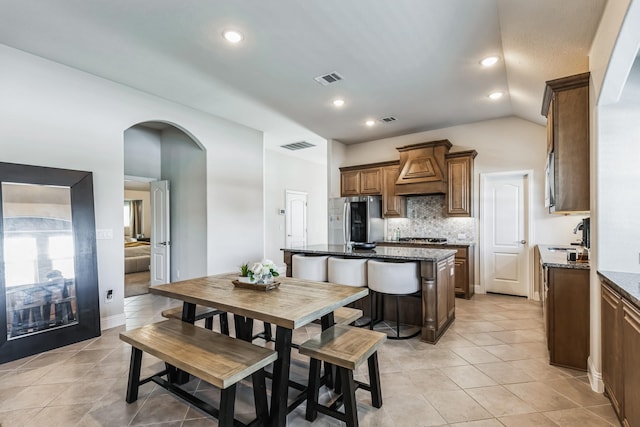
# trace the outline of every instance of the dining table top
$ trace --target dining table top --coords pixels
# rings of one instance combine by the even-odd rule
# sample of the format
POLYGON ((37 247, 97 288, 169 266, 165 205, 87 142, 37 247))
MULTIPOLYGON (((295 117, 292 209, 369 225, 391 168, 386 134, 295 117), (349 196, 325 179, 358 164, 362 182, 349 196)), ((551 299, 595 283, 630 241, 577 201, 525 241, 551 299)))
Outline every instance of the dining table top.
POLYGON ((368 295, 368 287, 355 287, 324 282, 319 282, 280 276, 274 279, 281 284, 278 288, 267 291, 237 287, 231 282, 237 278, 237 274, 222 274, 151 286, 149 289, 151 293, 217 309, 290 329, 301 327, 337 309, 368 295))

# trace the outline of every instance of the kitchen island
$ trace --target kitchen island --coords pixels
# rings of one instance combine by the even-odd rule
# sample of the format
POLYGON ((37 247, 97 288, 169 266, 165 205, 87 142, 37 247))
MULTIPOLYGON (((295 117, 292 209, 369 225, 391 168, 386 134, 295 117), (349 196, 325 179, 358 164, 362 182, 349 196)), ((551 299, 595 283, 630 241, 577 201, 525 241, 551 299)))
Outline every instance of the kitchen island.
MULTIPOLYGON (((416 304, 409 298, 403 298, 401 306, 401 322, 421 326, 421 339, 434 345, 455 319, 455 277, 454 258, 457 250, 445 249, 395 247, 379 247, 369 250, 359 250, 351 249, 343 245, 307 245, 309 246, 282 249, 284 253, 284 261, 287 266, 287 277, 292 275, 292 258, 293 254, 322 255, 355 258, 367 258, 400 262, 405 261, 414 261, 420 263, 421 286, 421 294, 420 303, 416 304)), ((390 300, 384 315, 384 319, 394 319, 393 311, 394 303, 390 300)), ((357 304, 368 316, 369 305, 367 301, 360 300, 357 304)))

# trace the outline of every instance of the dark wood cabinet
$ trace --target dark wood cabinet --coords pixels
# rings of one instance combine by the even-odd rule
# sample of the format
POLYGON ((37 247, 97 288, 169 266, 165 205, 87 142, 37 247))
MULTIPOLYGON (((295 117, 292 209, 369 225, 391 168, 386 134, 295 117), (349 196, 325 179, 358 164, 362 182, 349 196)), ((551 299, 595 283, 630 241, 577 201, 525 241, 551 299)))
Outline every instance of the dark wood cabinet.
POLYGON ((382 172, 380 167, 374 167, 376 168, 364 169, 360 171, 360 194, 365 195, 382 195, 382 172))
POLYGON ((341 197, 347 197, 365 195, 383 195, 383 168, 392 165, 398 165, 398 162, 382 162, 380 163, 343 167, 340 168, 341 176, 341 197))
POLYGON ((383 183, 382 196, 383 211, 382 216, 386 218, 391 218, 406 217, 406 197, 395 195, 395 189, 396 181, 399 175, 399 164, 388 166, 382 168, 382 179, 383 183))
POLYGON ((544 302, 547 319, 547 339, 551 364, 586 371, 589 352, 590 301, 589 296, 589 270, 585 269, 559 268, 547 268, 546 289, 544 302))
POLYGON ((609 397, 616 413, 621 414, 622 412, 623 381, 622 374, 622 355, 620 351, 612 351, 612 349, 619 349, 622 345, 621 337, 622 325, 622 302, 620 296, 609 287, 603 284, 601 295, 601 314, 602 336, 602 373, 605 386, 605 391, 609 397))
POLYGON ((474 158, 478 155, 475 150, 465 151, 450 153, 445 156, 447 175, 447 190, 445 200, 446 212, 447 216, 466 217, 473 217, 473 192, 474 158))
POLYGON ((356 196, 360 195, 360 170, 355 170, 353 171, 341 171, 341 196, 344 197, 356 196))
POLYGON ((622 299, 622 362, 623 384, 623 402, 622 406, 623 422, 624 426, 640 426, 640 331, 640 311, 626 301, 622 299))
POLYGON ((553 153, 553 176, 554 204, 549 208, 551 213, 590 211, 589 184, 589 72, 577 75, 571 76, 546 82, 546 87, 543 100, 542 113, 547 119, 548 152, 553 153))

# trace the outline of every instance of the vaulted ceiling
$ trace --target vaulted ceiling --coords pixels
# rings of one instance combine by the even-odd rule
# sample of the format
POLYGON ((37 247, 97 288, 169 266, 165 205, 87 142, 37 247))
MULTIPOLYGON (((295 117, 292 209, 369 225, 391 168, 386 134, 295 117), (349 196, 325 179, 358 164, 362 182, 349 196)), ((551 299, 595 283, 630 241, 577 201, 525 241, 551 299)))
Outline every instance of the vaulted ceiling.
POLYGON ((607 0, 338 0, 309 1, 291 0, 266 1, 136 0, 34 0, 0 2, 0 43, 265 131, 269 143, 278 145, 304 140, 335 139, 348 144, 512 115, 541 124, 546 123, 540 112, 545 81, 588 71, 588 53, 607 0), (237 29, 245 36, 242 42, 232 46, 220 36, 225 29, 237 29), (337 71, 344 79, 325 87, 315 81, 314 77, 337 71), (494 67, 483 68, 478 61, 493 54, 500 58, 494 67), (364 120, 381 118, 394 116, 396 121, 366 126, 364 120), (486 97, 492 91, 502 91, 506 95, 495 102, 486 97), (331 104, 336 97, 346 101, 340 109, 331 104))

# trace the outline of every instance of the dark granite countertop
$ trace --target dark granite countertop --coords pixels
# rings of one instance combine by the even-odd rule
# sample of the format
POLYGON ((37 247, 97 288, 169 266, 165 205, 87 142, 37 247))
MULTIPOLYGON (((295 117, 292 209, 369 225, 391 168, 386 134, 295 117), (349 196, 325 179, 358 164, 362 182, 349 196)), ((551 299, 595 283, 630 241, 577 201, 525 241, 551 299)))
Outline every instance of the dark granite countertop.
POLYGON ((548 250, 551 248, 572 249, 574 250, 579 248, 578 246, 566 245, 538 245, 539 250, 542 263, 545 267, 556 268, 581 269, 590 269, 590 262, 585 262, 567 261, 567 251, 563 250, 548 250))
POLYGON ((386 240, 377 243, 383 243, 386 245, 393 245, 411 247, 439 247, 443 246, 452 247, 466 247, 475 246, 475 243, 471 242, 457 242, 435 243, 427 243, 407 241, 390 241, 386 240))
POLYGON ((606 283, 623 296, 627 300, 639 309, 640 309, 640 273, 612 272, 614 271, 598 271, 598 274, 602 279, 606 283))
POLYGON ((384 246, 375 248, 371 250, 361 250, 349 249, 344 245, 308 245, 303 247, 282 248, 281 250, 299 253, 309 253, 331 255, 353 257, 366 258, 397 259, 419 261, 439 261, 456 254, 456 251, 452 249, 440 249, 384 246))

